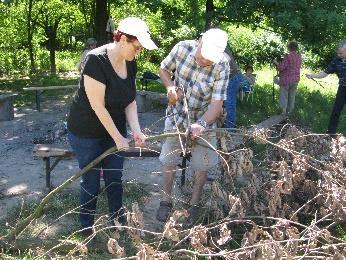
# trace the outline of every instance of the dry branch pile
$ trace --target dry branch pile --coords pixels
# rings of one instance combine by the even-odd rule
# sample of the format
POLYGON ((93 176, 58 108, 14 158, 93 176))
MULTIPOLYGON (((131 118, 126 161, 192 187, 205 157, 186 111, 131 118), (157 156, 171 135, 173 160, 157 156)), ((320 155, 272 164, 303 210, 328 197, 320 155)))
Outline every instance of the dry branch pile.
MULTIPOLYGON (((227 259, 289 259, 304 258, 341 260, 346 258, 346 242, 334 237, 332 230, 337 225, 345 225, 346 215, 346 140, 343 136, 333 139, 328 136, 310 134, 293 126, 287 126, 273 133, 267 129, 256 130, 251 133, 238 133, 248 139, 243 146, 235 150, 232 141, 232 135, 225 131, 221 135, 222 174, 219 179, 213 182, 210 196, 212 196, 209 213, 214 221, 207 221, 185 230, 182 224, 187 215, 186 210, 175 211, 160 233, 143 230, 143 216, 136 203, 127 214, 128 226, 124 228, 138 252, 129 259, 168 259, 172 256, 183 257, 189 256, 198 257, 221 257, 227 259)), ((125 249, 121 245, 120 233, 115 232, 113 237, 108 240, 108 251, 115 257, 125 257, 125 249)))
MULTIPOLYGON (((217 204, 212 204, 214 211, 231 221, 236 218, 251 222, 251 228, 243 236, 241 247, 232 258, 271 259, 304 256, 320 258, 342 259, 341 254, 346 258, 345 242, 333 237, 329 230, 337 224, 345 224, 346 216, 346 139, 340 135, 337 139, 333 139, 328 136, 308 134, 294 126, 288 126, 280 131, 281 138, 275 142, 268 138, 270 133, 263 129, 253 132, 254 141, 264 144, 265 149, 261 154, 261 160, 257 160, 255 166, 254 152, 249 148, 234 151, 224 159, 228 162, 224 164, 224 177, 221 182, 214 182, 213 191, 217 204)), ((223 150, 227 150, 227 146, 223 146, 223 150)))

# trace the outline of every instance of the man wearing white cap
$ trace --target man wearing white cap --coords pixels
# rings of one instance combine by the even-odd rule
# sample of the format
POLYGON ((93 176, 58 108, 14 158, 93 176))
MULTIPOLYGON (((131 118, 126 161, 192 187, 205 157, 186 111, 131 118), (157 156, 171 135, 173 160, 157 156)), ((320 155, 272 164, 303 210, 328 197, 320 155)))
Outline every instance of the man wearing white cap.
MULTIPOLYGON (((81 169, 87 165, 109 148, 115 146, 120 149, 129 147, 127 136, 126 120, 130 127, 137 146, 143 146, 146 138, 141 131, 137 113, 135 80, 137 71, 135 56, 144 48, 151 50, 157 48, 155 44, 150 37, 146 23, 137 17, 129 17, 120 21, 118 28, 114 33, 114 42, 92 50, 87 55, 85 65, 81 75, 78 90, 73 98, 67 122, 68 128, 68 139, 77 159, 81 169)), ((120 223, 125 220, 122 214, 122 180, 123 158, 113 153, 105 158, 82 176, 80 201, 81 205, 80 213, 81 231, 86 236, 92 235, 97 198, 100 188, 100 169, 102 169, 105 183, 111 222, 118 216, 120 223)))
MULTIPOLYGON (((227 42, 227 32, 215 28, 205 32, 199 41, 191 40, 182 41, 175 45, 167 57, 161 62, 160 73, 161 80, 167 89, 167 94, 170 104, 167 109, 167 118, 165 122, 165 131, 179 131, 184 132, 189 129, 190 136, 198 142, 191 149, 191 159, 188 166, 194 170, 195 180, 192 196, 190 201, 188 225, 193 224, 198 214, 198 205, 207 177, 207 171, 216 165, 218 161, 216 152, 209 145, 216 147, 216 133, 204 134, 205 129, 216 127, 215 121, 222 111, 223 102, 226 98, 226 92, 230 72, 228 60, 224 53, 227 42), (170 80, 174 75, 174 81, 170 80)), ((164 195, 157 213, 157 219, 161 221, 167 221, 172 209, 172 188, 177 164, 181 161, 180 155, 184 142, 177 137, 168 138, 163 145, 159 161, 163 164, 164 180, 164 195)))

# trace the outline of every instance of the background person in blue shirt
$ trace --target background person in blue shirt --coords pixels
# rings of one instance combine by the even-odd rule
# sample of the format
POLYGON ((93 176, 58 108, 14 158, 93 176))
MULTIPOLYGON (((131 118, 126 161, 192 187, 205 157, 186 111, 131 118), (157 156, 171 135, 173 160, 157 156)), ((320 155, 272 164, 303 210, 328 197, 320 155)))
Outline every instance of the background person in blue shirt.
POLYGON ((227 88, 227 99, 225 100, 224 105, 226 112, 226 116, 224 124, 225 129, 226 128, 236 128, 236 114, 237 96, 239 89, 240 86, 243 80, 243 76, 241 71, 237 65, 235 60, 231 52, 227 47, 224 53, 228 55, 229 59, 230 69, 229 82, 227 88))
POLYGON ((341 112, 346 102, 346 41, 342 41, 338 46, 336 51, 337 55, 330 63, 326 69, 317 74, 306 74, 306 77, 310 79, 317 78, 323 78, 330 74, 334 73, 338 76, 339 80, 339 85, 335 100, 334 106, 331 115, 328 127, 327 133, 333 136, 336 134, 337 127, 338 125, 341 112))
POLYGON ((252 65, 247 65, 245 69, 245 73, 243 75, 242 87, 244 92, 246 93, 251 91, 254 84, 255 84, 256 78, 255 74, 253 74, 253 72, 254 70, 252 65))

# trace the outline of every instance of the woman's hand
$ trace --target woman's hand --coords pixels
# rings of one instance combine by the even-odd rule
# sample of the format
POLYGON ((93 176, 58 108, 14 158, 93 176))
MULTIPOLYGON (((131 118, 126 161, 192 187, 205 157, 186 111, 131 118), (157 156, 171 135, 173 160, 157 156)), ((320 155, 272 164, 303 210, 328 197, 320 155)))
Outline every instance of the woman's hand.
POLYGON ((133 138, 135 142, 135 146, 138 147, 144 147, 145 145, 146 136, 140 131, 138 132, 133 132, 133 138))
POLYGON ((129 147, 129 139, 125 138, 121 136, 119 139, 115 140, 116 146, 118 151, 119 150, 130 148, 129 147))

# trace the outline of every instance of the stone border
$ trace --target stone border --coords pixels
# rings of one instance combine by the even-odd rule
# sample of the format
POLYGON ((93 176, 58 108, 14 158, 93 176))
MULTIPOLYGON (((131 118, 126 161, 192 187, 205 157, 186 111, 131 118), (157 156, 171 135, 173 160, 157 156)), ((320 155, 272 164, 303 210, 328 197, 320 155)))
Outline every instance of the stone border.
POLYGON ((137 90, 136 103, 137 101, 137 109, 139 113, 143 113, 151 110, 158 107, 166 107, 168 103, 168 100, 166 94, 162 93, 155 92, 142 90, 137 90))

